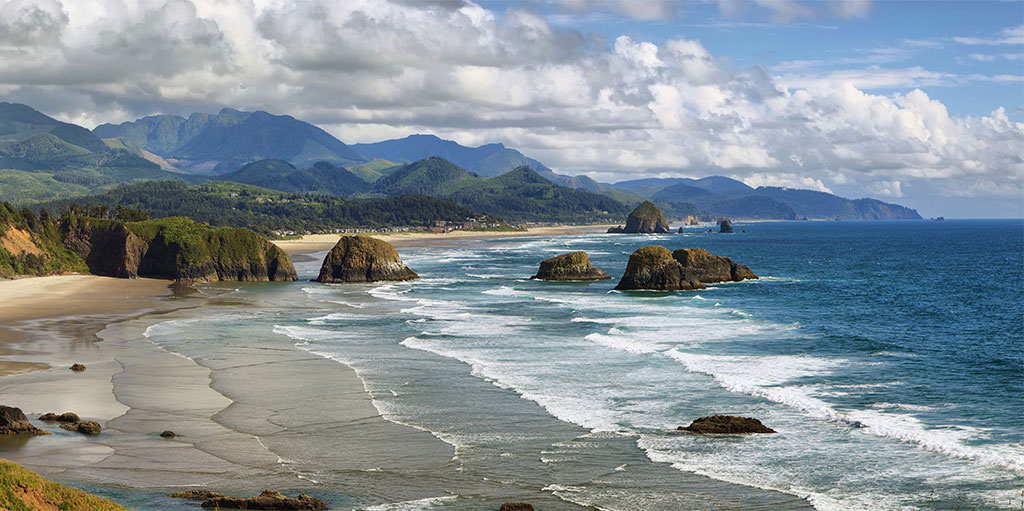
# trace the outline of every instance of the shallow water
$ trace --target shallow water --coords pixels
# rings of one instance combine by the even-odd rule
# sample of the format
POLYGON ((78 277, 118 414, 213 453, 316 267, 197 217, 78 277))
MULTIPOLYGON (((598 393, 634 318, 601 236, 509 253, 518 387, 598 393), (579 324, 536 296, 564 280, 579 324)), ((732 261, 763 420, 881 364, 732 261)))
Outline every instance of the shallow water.
MULTIPOLYGON (((209 365, 233 344, 270 350, 294 347, 353 368, 386 419, 428 432, 453 447, 454 457, 440 468, 410 452, 406 463, 383 464, 372 478, 356 477, 300 437, 270 447, 290 472, 339 506, 375 509, 482 509, 506 500, 528 499, 550 510, 589 504, 604 509, 791 509, 805 501, 820 509, 1020 509, 1024 482, 1024 373, 1022 369, 1024 226, 1021 221, 791 222, 736 224, 737 234, 599 235, 467 242, 458 246, 401 249, 403 260, 423 277, 413 282, 331 286, 308 282, 208 287, 238 304, 209 308, 151 326, 146 337, 164 349, 209 365), (704 248, 750 266, 762 279, 683 293, 613 292, 630 252, 646 244, 704 248), (571 250, 585 250, 614 280, 594 283, 548 283, 529 280, 541 259, 571 250), (780 434, 737 437, 700 437, 673 432, 698 417, 716 413, 756 416, 780 434)), ((317 260, 296 262, 302 278, 312 278, 320 268, 317 260)), ((331 399, 332 390, 310 380, 307 392, 316 399, 331 399)), ((385 438, 359 438, 371 448, 385 438)))

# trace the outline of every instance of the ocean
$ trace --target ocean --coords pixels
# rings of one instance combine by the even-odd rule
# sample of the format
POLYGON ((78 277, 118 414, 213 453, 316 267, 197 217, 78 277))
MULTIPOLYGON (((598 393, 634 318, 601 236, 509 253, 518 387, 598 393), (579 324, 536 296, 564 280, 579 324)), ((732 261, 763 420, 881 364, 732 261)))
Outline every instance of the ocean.
MULTIPOLYGON (((736 234, 707 233, 707 226, 669 235, 598 234, 468 241, 455 245, 400 248, 401 257, 422 279, 408 282, 348 285, 314 283, 323 254, 295 263, 303 280, 294 283, 210 284, 200 289, 231 299, 237 306, 197 309, 187 318, 158 322, 145 335, 163 349, 199 361, 231 342, 293 347, 353 368, 385 419, 428 432, 454 447, 455 458, 439 470, 381 473, 384 487, 437 487, 436 497, 410 492, 409 501, 390 503, 345 484, 345 476, 297 448, 278 456, 298 476, 317 483, 320 495, 344 507, 372 509, 481 509, 509 493, 534 495, 549 508, 615 510, 680 509, 790 509, 802 502, 821 510, 1022 509, 1024 500, 1024 224, 1021 220, 900 221, 735 223, 736 234), (649 244, 703 248, 750 267, 761 279, 678 293, 613 291, 631 252, 649 244), (614 280, 589 283, 554 283, 529 280, 543 258, 580 249, 614 280), (712 413, 756 417, 779 434, 719 437, 679 434, 675 429, 712 413)), ((331 400, 331 391, 310 382, 310 391, 331 400)))

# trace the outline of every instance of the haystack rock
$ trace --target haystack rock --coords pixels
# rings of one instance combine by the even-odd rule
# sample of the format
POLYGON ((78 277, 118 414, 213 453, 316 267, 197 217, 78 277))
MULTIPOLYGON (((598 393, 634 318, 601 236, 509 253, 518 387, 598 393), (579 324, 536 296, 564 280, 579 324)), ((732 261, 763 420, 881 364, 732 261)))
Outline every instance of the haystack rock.
POLYGON ((591 264, 587 253, 580 251, 559 255, 542 261, 537 274, 530 279, 553 281, 586 281, 607 280, 611 278, 607 273, 591 264))
POLYGON ((0 435, 28 434, 35 435, 45 435, 50 433, 39 429, 32 425, 20 408, 4 406, 0 405, 0 435))
POLYGON ((643 201, 628 217, 625 227, 614 227, 608 230, 609 233, 637 233, 641 234, 664 233, 670 233, 669 226, 662 211, 656 205, 649 201, 643 201))
POLYGON ((693 421, 690 426, 685 427, 679 426, 677 430, 703 434, 734 434, 757 433, 775 433, 777 432, 763 425, 758 419, 733 416, 715 415, 713 416, 699 418, 693 421))
POLYGON ((697 274, 700 281, 705 284, 732 281, 741 281, 747 279, 759 279, 747 266, 737 264, 727 257, 714 255, 703 249, 689 248, 691 249, 678 249, 672 253, 673 258, 685 268, 693 270, 697 274))
POLYGON ((691 270, 687 270, 677 261, 673 257, 669 250, 661 246, 652 245, 638 249, 630 256, 625 273, 615 289, 620 290, 651 290, 670 291, 704 289, 704 285, 700 281, 697 275, 691 270))
POLYGON ((732 233, 734 232, 731 220, 727 218, 723 218, 719 220, 719 225, 720 233, 732 233))
POLYGON ((385 281, 402 281, 420 278, 403 263, 394 247, 386 242, 365 236, 343 236, 328 254, 323 263, 319 276, 314 281, 336 283, 385 281))

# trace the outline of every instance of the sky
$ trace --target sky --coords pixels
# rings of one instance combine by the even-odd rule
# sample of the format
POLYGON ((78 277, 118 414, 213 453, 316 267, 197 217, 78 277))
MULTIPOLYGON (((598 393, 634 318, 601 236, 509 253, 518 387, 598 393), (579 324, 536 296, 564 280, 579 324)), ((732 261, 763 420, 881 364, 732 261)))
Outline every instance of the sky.
POLYGON ((427 132, 471 146, 501 141, 567 175, 585 174, 605 182, 648 177, 726 175, 750 184, 809 188, 851 197, 871 197, 915 207, 924 217, 1024 217, 1024 1, 911 2, 852 0, 171 0, 0 0, 0 100, 26 103, 54 117, 88 127, 160 113, 214 112, 225 107, 290 115, 317 124, 347 143, 369 142, 427 132))

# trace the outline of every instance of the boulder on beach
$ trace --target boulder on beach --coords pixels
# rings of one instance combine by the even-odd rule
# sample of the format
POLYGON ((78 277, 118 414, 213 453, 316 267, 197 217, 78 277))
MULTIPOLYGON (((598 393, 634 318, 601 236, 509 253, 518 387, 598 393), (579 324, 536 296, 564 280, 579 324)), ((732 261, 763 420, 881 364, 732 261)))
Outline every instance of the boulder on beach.
POLYGON ((31 435, 45 435, 49 433, 32 425, 20 408, 6 406, 0 405, 0 435, 30 434, 31 435))
POLYGON ((96 435, 101 433, 102 429, 98 423, 93 421, 84 421, 80 422, 69 422, 60 425, 60 428, 70 431, 73 431, 89 435, 96 435))
POLYGON ((612 279, 607 273, 591 264, 587 252, 579 251, 555 256, 542 261, 537 274, 530 279, 553 281, 584 281, 607 280, 612 279))
POLYGON ((52 413, 47 413, 39 417, 40 420, 47 421, 51 421, 78 423, 80 419, 78 415, 72 412, 66 412, 59 415, 52 413))
POLYGON ((174 438, 177 436, 175 432, 168 430, 166 430, 162 432, 161 431, 160 436, 164 438, 174 438))
POLYGON ((650 201, 644 201, 631 212, 624 227, 614 227, 608 230, 608 233, 637 233, 641 234, 662 233, 670 233, 669 226, 662 211, 655 204, 650 201))
POLYGON ((499 510, 500 511, 534 511, 534 506, 528 503, 514 502, 503 503, 499 510))
POLYGON ((747 266, 737 264, 727 257, 714 255, 703 249, 691 248, 685 248, 674 251, 672 255, 683 267, 691 269, 697 274, 700 281, 705 284, 732 281, 741 281, 747 279, 759 279, 747 266))
POLYGON ((719 233, 732 233, 734 232, 731 220, 727 218, 723 218, 719 220, 719 233))
POLYGON ((620 290, 651 290, 670 291, 703 289, 704 287, 695 273, 691 270, 687 270, 677 261, 673 257, 671 252, 662 246, 650 245, 636 250, 630 257, 624 274, 615 289, 620 290))
POLYGON ((77 372, 82 372, 86 370, 86 366, 82 364, 78 363, 74 363, 69 369, 72 371, 77 372))
POLYGON ((207 499, 200 505, 204 508, 250 510, 324 510, 328 509, 327 505, 319 499, 301 493, 297 498, 292 498, 275 491, 265 490, 258 496, 246 498, 217 495, 207 499))
POLYGON ((403 263, 394 247, 388 243, 371 237, 358 236, 342 236, 326 257, 319 275, 314 281, 334 283, 388 281, 402 281, 420 278, 403 263))
POLYGON ((758 419, 734 416, 714 415, 715 416, 702 417, 695 420, 689 426, 685 427, 679 426, 677 430, 701 434, 735 434, 758 433, 775 433, 777 432, 763 425, 758 419))

